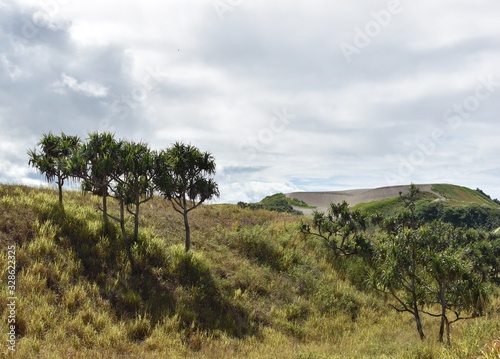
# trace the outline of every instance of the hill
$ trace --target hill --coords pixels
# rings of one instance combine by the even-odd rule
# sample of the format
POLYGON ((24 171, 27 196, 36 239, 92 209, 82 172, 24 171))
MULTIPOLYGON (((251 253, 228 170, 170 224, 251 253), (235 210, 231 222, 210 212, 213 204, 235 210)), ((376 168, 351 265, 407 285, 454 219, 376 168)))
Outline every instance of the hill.
MULTIPOLYGON (((59 207, 57 192, 45 189, 0 185, 0 241, 6 248, 14 248, 15 272, 11 297, 15 296, 16 353, 10 352, 3 341, 2 357, 49 358, 248 358, 343 358, 347 357, 432 358, 450 358, 480 355, 483 344, 495 338, 500 330, 498 306, 486 317, 472 321, 462 321, 453 326, 453 336, 459 339, 451 350, 433 340, 419 342, 412 323, 388 307, 385 297, 366 288, 363 265, 354 258, 333 258, 322 240, 302 235, 298 228, 307 217, 264 210, 254 210, 235 205, 205 205, 192 212, 192 251, 187 253, 183 249, 183 220, 164 199, 156 198, 144 205, 140 218, 141 226, 139 240, 132 248, 138 267, 136 274, 130 270, 119 229, 115 224, 108 233, 104 231, 101 214, 97 209, 99 198, 75 192, 64 192, 64 207, 59 207)), ((7 298, 7 281, 2 280, 0 286, 0 304, 3 328, 7 328, 6 320, 12 313, 11 299, 7 298)), ((3 275, 10 264, 6 254, 0 260, 3 275)), ((425 323, 437 332, 438 322, 425 323)), ((110 202, 110 211, 118 211, 116 204, 110 202)))
MULTIPOLYGON (((406 194, 410 185, 401 185, 399 186, 392 186, 369 189, 357 189, 341 191, 319 192, 294 192, 286 194, 287 198, 299 200, 305 202, 308 206, 313 206, 322 211, 326 210, 330 203, 340 203, 345 200, 351 207, 362 203, 375 202, 398 197, 400 193, 406 194)), ((496 208, 500 208, 500 204, 495 202, 481 192, 472 190, 468 188, 460 186, 448 184, 417 184, 421 192, 430 193, 437 199, 454 204, 458 204, 462 205, 469 204, 475 204, 484 205, 496 208)))
MULTIPOLYGON (((420 200, 417 205, 419 214, 424 220, 429 221, 436 219, 442 219, 455 225, 494 230, 500 226, 500 204, 478 189, 474 190, 461 186, 446 184, 421 184, 416 186, 421 190, 420 200)), ((359 209, 369 214, 379 213, 386 215, 394 215, 402 210, 403 204, 399 199, 400 194, 407 194, 409 186, 391 186, 372 189, 357 189, 344 191, 326 192, 297 192, 286 194, 287 199, 299 200, 310 206, 314 206, 319 211, 326 211, 330 203, 338 203, 345 201, 355 209, 359 209)), ((313 210, 307 210, 303 213, 309 213, 313 210)))

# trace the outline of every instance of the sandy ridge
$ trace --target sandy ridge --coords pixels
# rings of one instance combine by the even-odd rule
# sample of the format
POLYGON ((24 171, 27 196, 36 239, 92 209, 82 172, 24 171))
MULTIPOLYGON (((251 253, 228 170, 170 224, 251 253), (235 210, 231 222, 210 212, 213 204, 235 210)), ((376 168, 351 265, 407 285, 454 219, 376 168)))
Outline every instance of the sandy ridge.
MULTIPOLYGON (((340 203, 344 200, 351 206, 361 203, 376 201, 399 196, 400 192, 407 193, 410 185, 400 185, 368 189, 356 189, 340 191, 310 192, 294 192, 285 194, 289 198, 294 198, 303 201, 311 206, 315 206, 317 211, 326 211, 330 204, 331 203, 340 203)), ((432 191, 432 184, 418 184, 415 186, 419 187, 420 191, 427 192, 436 193, 432 191)), ((311 211, 305 211, 301 208, 297 208, 305 213, 311 211)))

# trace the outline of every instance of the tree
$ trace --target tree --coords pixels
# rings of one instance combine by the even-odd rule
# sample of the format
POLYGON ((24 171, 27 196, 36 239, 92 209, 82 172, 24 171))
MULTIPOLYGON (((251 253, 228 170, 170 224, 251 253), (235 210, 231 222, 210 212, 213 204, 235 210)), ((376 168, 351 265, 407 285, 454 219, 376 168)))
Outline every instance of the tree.
POLYGON ((185 228, 185 250, 189 251, 191 243, 191 237, 188 216, 189 212, 196 208, 205 201, 219 196, 218 184, 211 178, 215 173, 215 161, 212 155, 208 152, 202 153, 199 149, 194 146, 176 142, 172 147, 162 151, 158 155, 156 161, 156 172, 154 180, 157 189, 164 197, 170 200, 175 211, 182 214, 185 228))
POLYGON ((116 151, 113 156, 116 161, 114 165, 108 168, 112 170, 109 174, 111 179, 108 183, 109 195, 119 201, 119 216, 111 215, 108 211, 107 215, 119 223, 122 235, 124 240, 127 253, 133 271, 136 271, 135 262, 132 253, 132 245, 138 241, 140 205, 148 201, 153 197, 154 189, 153 179, 154 173, 155 154, 149 149, 148 144, 123 141, 116 143, 116 151), (127 211, 132 216, 134 221, 133 233, 131 238, 127 233, 125 225, 127 211))
POLYGON ((136 143, 131 141, 115 140, 114 135, 108 132, 100 133, 95 132, 89 134, 89 139, 80 149, 72 162, 72 170, 82 181, 82 189, 87 192, 91 192, 102 197, 102 203, 103 221, 108 231, 110 218, 118 222, 125 245, 126 252, 133 271, 135 270, 135 263, 132 253, 132 245, 138 241, 139 229, 140 205, 148 201, 153 197, 154 189, 153 181, 155 166, 155 153, 151 151, 146 143, 136 143), (119 215, 113 215, 108 210, 107 201, 108 197, 116 199, 119 204, 119 215), (133 217, 133 231, 131 236, 127 233, 126 226, 127 213, 133 217))
POLYGON ((425 245, 422 249, 426 258, 426 268, 431 280, 426 286, 429 298, 426 303, 430 305, 437 304, 441 309, 439 313, 434 313, 424 309, 423 312, 434 317, 440 317, 441 321, 438 340, 443 343, 443 337, 446 332, 447 344, 451 347, 450 330, 450 325, 460 320, 475 318, 481 315, 484 309, 487 297, 487 292, 480 273, 474 269, 474 258, 470 256, 472 247, 463 237, 467 235, 463 230, 439 221, 422 226, 419 230, 420 234, 425 240, 425 245))
POLYGON ((371 249, 370 245, 364 234, 367 224, 367 217, 358 210, 351 210, 345 200, 342 203, 336 204, 332 203, 327 213, 315 211, 313 213, 312 227, 316 231, 312 231, 309 225, 302 225, 302 232, 322 238, 330 249, 331 248, 336 256, 341 255, 345 256, 350 255, 361 254, 365 255, 370 253, 371 249))
POLYGON ((419 188, 411 183, 408 193, 404 195, 400 191, 400 197, 404 204, 404 209, 398 216, 381 221, 385 232, 379 240, 375 242, 370 283, 376 289, 390 294, 396 300, 397 304, 390 305, 399 312, 407 312, 413 315, 418 333, 421 340, 425 339, 419 306, 424 303, 424 296, 423 286, 425 274, 424 262, 421 239, 415 232, 419 224, 415 211, 415 205, 418 198, 419 188))
POLYGON ((417 199, 418 189, 412 186, 408 194, 402 197, 405 204, 405 210, 395 218, 384 221, 383 228, 385 232, 374 244, 374 251, 370 281, 373 287, 390 295, 397 303, 390 305, 397 311, 408 312, 413 315, 420 338, 425 338, 420 314, 425 314, 442 319, 438 338, 442 342, 445 332, 450 345, 450 325, 457 321, 474 317, 481 314, 485 306, 486 291, 478 265, 481 260, 472 255, 474 249, 471 234, 450 224, 437 221, 422 225, 414 214, 415 203, 417 199), (440 306, 439 314, 432 311, 434 306, 440 306))
POLYGON ((376 289, 391 295, 397 304, 391 304, 392 307, 399 312, 407 312, 413 315, 420 339, 425 339, 419 307, 424 303, 425 293, 423 286, 425 275, 424 259, 422 255, 420 239, 412 229, 401 227, 396 234, 389 233, 383 236, 375 243, 374 250, 372 270, 370 276, 370 283, 376 289))
POLYGON ((115 140, 113 133, 106 132, 102 133, 94 132, 89 134, 89 139, 84 143, 73 162, 73 172, 82 179, 82 189, 87 192, 91 192, 102 198, 102 205, 100 209, 103 213, 103 219, 106 229, 108 229, 108 218, 107 199, 109 196, 110 188, 113 178, 118 170, 118 166, 120 162, 120 150, 123 142, 115 140))
POLYGON ((56 136, 50 132, 47 134, 43 134, 37 145, 41 148, 39 153, 36 149, 32 150, 28 150, 29 161, 29 165, 39 170, 45 177, 48 182, 56 182, 58 187, 59 197, 59 202, 62 206, 63 195, 62 190, 65 180, 74 176, 70 169, 70 160, 75 153, 80 143, 79 137, 66 135, 62 132, 60 136, 56 136))
POLYGON ((140 205, 148 201, 153 197, 154 189, 154 185, 153 181, 154 175, 155 154, 149 149, 148 145, 144 143, 125 142, 121 148, 120 165, 120 175, 113 178, 117 183, 117 188, 115 194, 124 205, 128 213, 132 215, 134 219, 134 228, 132 240, 135 243, 138 239, 140 205))

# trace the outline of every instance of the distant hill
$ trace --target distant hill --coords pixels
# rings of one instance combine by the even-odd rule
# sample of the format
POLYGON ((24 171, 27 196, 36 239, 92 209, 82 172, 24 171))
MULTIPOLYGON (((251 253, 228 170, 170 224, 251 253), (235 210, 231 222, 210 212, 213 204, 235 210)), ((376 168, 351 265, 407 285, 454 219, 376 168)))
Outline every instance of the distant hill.
MULTIPOLYGON (((453 224, 468 227, 477 227, 492 230, 500 226, 500 201, 492 199, 480 189, 474 190, 461 186, 449 184, 418 184, 421 194, 417 208, 422 218, 427 220, 442 219, 453 224)), ((295 192, 286 194, 286 199, 303 202, 319 211, 326 211, 331 203, 338 203, 345 201, 352 207, 363 211, 369 214, 379 213, 387 215, 393 215, 401 211, 403 204, 399 199, 400 194, 408 193, 409 185, 401 185, 369 189, 357 189, 342 191, 320 192, 295 192)), ((312 213, 312 209, 296 208, 307 214, 312 213)))
MULTIPOLYGON (((410 185, 400 185, 398 186, 392 186, 376 188, 358 189, 339 191, 313 192, 294 192, 286 194, 287 198, 300 200, 310 206, 314 206, 318 210, 326 210, 330 203, 339 203, 345 200, 351 207, 359 204, 384 200, 399 197, 400 193, 407 193, 410 185)), ((483 205, 500 208, 500 204, 493 201, 492 199, 478 191, 475 191, 465 187, 449 184, 418 184, 420 191, 430 193, 438 200, 447 201, 454 204, 469 204, 473 203, 483 205)))

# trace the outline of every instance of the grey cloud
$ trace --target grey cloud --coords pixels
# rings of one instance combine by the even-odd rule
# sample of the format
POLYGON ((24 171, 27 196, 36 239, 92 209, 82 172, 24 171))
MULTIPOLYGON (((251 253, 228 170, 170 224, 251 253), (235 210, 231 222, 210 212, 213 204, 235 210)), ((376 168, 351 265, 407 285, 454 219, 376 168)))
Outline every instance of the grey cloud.
POLYGON ((348 64, 339 47, 340 42, 352 42, 356 27, 362 28, 372 17, 371 12, 386 8, 387 1, 345 3, 322 0, 289 2, 242 2, 220 20, 212 6, 189 4, 173 8, 167 3, 155 7, 155 11, 164 14, 177 11, 168 22, 161 17, 114 17, 113 9, 120 5, 120 15, 126 4, 111 1, 105 5, 109 19, 78 11, 83 6, 92 8, 105 6, 91 0, 84 4, 74 2, 73 19, 54 18, 29 39, 22 36, 22 27, 38 9, 22 9, 12 1, 0 6, 0 140, 16 139, 0 159, 1 165, 25 166, 23 157, 27 147, 32 147, 42 132, 61 130, 85 136, 86 132, 97 129, 112 129, 121 137, 144 139, 155 148, 163 148, 180 139, 215 154, 222 188, 227 191, 221 200, 235 201, 261 197, 274 190, 303 189, 384 186, 388 175, 397 173, 400 162, 420 148, 418 142, 430 137, 434 129, 443 128, 446 136, 405 181, 452 179, 458 168, 464 174, 456 179, 477 178, 484 190, 495 189, 496 154, 493 146, 481 145, 489 134, 498 132, 499 86, 458 128, 452 128, 442 119, 445 110, 473 95, 478 76, 491 74, 500 82, 495 70, 499 52, 498 28, 490 24, 499 7, 491 5, 419 2, 405 4, 405 9, 348 64), (71 37, 72 24, 90 20, 107 45, 83 44, 71 37), (273 110, 285 108, 294 118, 278 129, 272 126, 273 110), (148 66, 158 70, 151 87, 147 84, 148 66), (164 35, 152 39, 140 32, 146 27, 164 35), (131 29, 117 40, 112 27, 131 29), (91 87, 104 89, 99 96, 89 96, 91 87), (63 81, 64 76, 75 80, 73 90, 63 81), (484 158, 473 169, 470 165, 476 157, 484 158), (448 13, 446 23, 440 15, 445 7, 448 13), (260 138, 257 146, 248 143, 260 138), (491 20, 478 23, 484 16, 491 20), (464 23, 476 24, 469 28, 464 23))

